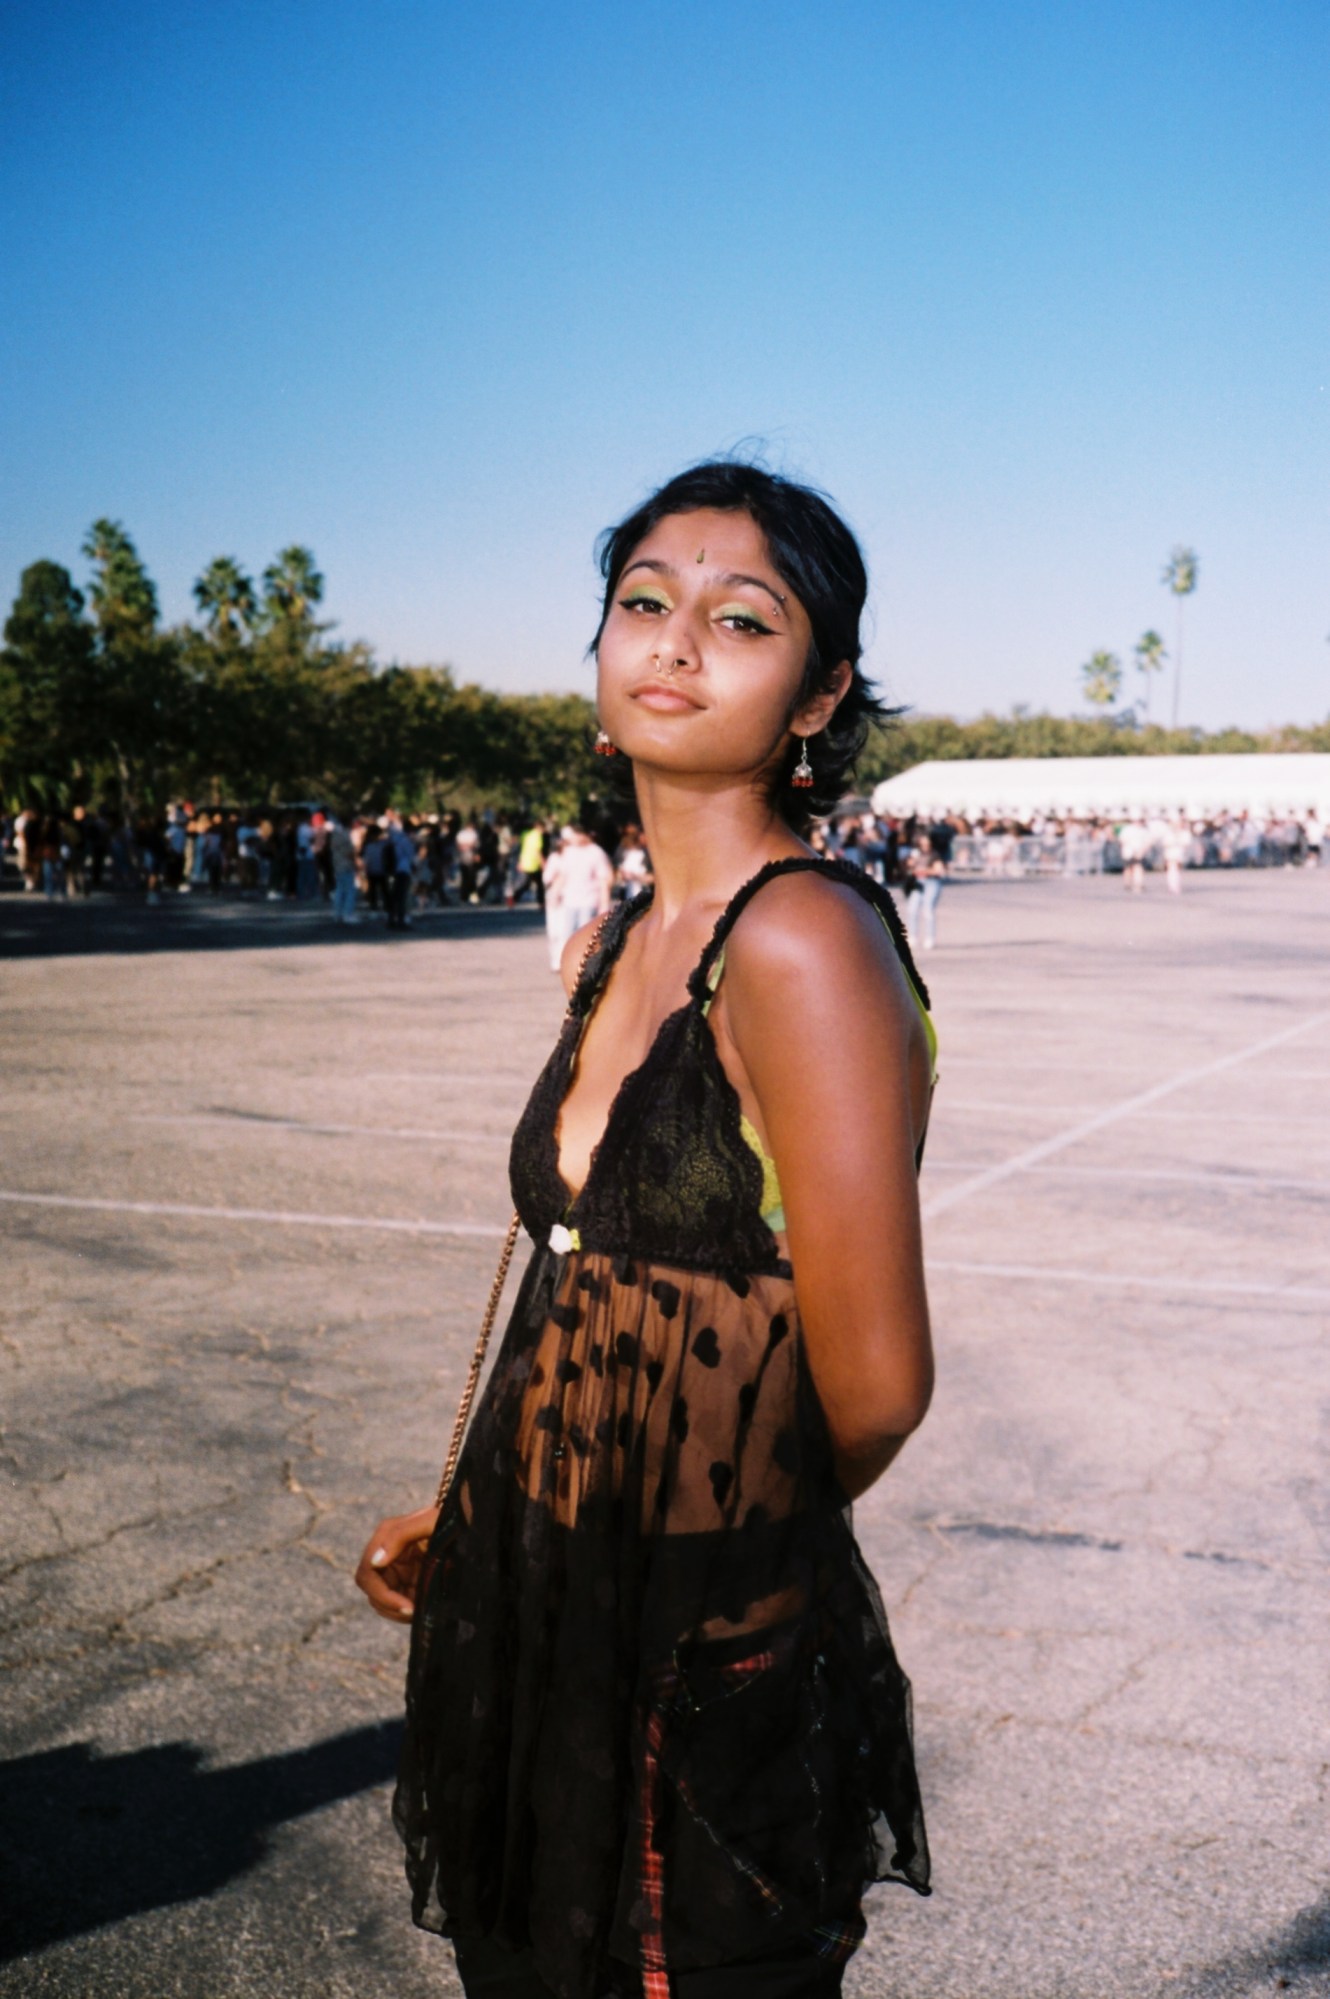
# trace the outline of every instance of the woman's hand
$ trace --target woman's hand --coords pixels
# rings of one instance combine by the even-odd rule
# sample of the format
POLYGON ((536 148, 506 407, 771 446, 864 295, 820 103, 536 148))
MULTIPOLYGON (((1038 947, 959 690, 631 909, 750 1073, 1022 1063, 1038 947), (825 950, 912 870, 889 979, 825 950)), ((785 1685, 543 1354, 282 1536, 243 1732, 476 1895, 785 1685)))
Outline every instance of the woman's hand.
POLYGON ((378 1525, 364 1548, 354 1579, 379 1615, 397 1623, 413 1619, 416 1589, 423 1559, 439 1513, 438 1506, 432 1506, 384 1520, 378 1525))

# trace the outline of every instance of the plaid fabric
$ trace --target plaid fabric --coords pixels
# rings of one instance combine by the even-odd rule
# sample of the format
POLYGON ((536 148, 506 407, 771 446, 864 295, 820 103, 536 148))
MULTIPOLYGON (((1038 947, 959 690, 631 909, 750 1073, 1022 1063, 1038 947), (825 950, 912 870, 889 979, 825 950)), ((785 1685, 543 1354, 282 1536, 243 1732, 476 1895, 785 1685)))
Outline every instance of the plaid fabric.
MULTIPOLYGON (((664 1855, 656 1838, 661 1780, 660 1758, 668 1717, 682 1683, 676 1666, 654 1677, 652 1703, 646 1719, 640 1812, 639 1893, 648 1918, 641 1935, 640 1955, 643 1999, 672 1999, 663 1941, 665 1886, 664 1855)), ((723 1678, 737 1686, 753 1674, 771 1667, 775 1654, 763 1649, 722 1669, 723 1678)), ((738 1861, 760 1892, 773 1903, 780 1901, 774 1886, 754 1867, 738 1861)), ((696 1809, 686 1786, 680 1786, 681 1800, 691 1809, 696 1809)))
POLYGON ((820 1958, 833 1963, 846 1964, 862 1942, 867 1926, 866 1919, 860 1915, 854 1922, 818 1924, 805 1938, 806 1943, 820 1958))

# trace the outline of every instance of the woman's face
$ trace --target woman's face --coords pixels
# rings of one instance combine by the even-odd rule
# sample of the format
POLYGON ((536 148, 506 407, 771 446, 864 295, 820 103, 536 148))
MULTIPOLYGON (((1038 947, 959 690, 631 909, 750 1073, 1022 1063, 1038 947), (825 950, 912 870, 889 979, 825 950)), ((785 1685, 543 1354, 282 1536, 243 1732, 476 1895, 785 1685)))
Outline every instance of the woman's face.
MULTIPOLYGON (((599 721, 619 750, 644 766, 679 772, 755 774, 766 768, 788 740, 788 711, 800 685, 811 639, 808 615, 772 564, 760 529, 747 513, 705 510, 667 516, 634 549, 617 585, 598 645, 599 721)), ((838 695, 818 696, 792 719, 799 733, 815 733, 829 717, 838 695)), ((849 665, 842 665, 842 685, 849 680, 849 665)))

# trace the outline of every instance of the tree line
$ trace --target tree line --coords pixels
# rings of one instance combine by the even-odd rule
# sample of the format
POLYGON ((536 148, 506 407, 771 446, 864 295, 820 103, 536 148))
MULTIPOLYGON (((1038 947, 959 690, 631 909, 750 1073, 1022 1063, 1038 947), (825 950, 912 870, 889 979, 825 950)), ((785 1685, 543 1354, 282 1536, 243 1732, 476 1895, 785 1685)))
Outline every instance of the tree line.
MULTIPOLYGON (((352 811, 439 809, 478 802, 567 815, 601 786, 594 750, 594 704, 581 694, 511 695, 456 681, 448 666, 382 665, 367 644, 339 642, 318 615, 325 583, 308 548, 282 549, 255 584, 232 557, 213 560, 193 586, 199 621, 163 628, 155 585, 123 525, 103 518, 93 524, 82 547, 91 571, 85 592, 58 562, 40 560, 24 570, 0 647, 0 797, 7 807, 106 803, 128 815, 159 809, 168 799, 255 806, 325 799, 352 811)), ((961 723, 946 717, 908 716, 873 734, 859 768, 862 789, 925 758, 1084 755, 1186 751, 1330 748, 1330 725, 1258 735, 1233 730, 1210 734, 1139 725, 1134 716, 1081 720, 1017 710, 961 723)))

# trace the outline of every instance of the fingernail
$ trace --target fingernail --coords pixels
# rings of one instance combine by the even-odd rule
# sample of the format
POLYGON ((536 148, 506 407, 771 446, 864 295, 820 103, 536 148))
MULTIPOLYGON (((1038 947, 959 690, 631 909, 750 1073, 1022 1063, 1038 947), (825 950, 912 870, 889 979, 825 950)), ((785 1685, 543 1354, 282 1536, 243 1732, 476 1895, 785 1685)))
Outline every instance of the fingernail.
POLYGON ((383 1548, 377 1548, 371 1556, 371 1565, 376 1566, 383 1566, 388 1560, 387 1551, 383 1548))

